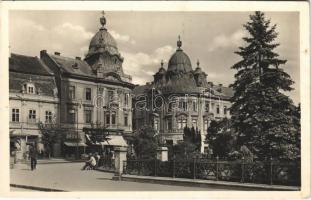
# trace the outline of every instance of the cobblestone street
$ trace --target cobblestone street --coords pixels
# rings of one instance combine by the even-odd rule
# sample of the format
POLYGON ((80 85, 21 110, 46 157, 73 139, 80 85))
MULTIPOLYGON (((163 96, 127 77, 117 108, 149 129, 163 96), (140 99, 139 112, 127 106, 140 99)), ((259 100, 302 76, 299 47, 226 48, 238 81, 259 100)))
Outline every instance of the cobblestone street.
MULTIPOLYGON (((56 164, 39 164, 36 170, 32 171, 30 170, 30 166, 25 164, 15 165, 14 169, 11 170, 10 179, 11 177, 11 184, 30 186, 55 189, 69 191, 196 191, 219 190, 223 190, 223 189, 192 187, 177 186, 145 183, 141 183, 111 180, 113 175, 112 173, 109 173, 97 171, 80 171, 84 163, 58 163, 56 164)), ((11 188, 12 191, 29 191, 25 189, 11 188)))

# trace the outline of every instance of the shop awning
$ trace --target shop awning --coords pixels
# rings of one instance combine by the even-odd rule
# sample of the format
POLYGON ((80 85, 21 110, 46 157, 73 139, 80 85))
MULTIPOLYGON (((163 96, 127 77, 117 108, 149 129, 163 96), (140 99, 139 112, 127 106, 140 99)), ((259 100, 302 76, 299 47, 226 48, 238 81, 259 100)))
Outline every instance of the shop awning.
POLYGON ((110 135, 109 137, 108 135, 108 140, 100 143, 103 145, 109 146, 128 146, 126 142, 123 137, 124 136, 116 135, 110 135))
POLYGON ((40 131, 36 129, 10 129, 10 136, 38 136, 40 135, 40 131))
POLYGON ((86 144, 81 142, 77 143, 73 142, 64 142, 65 145, 69 147, 73 147, 80 146, 78 147, 85 146, 83 147, 88 146, 86 144))

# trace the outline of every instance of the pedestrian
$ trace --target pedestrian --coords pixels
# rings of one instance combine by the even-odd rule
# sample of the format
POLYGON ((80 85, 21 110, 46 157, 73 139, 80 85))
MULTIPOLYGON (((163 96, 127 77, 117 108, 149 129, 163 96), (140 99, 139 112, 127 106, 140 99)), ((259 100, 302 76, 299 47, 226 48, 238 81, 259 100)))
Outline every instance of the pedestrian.
POLYGON ((95 156, 96 164, 96 168, 100 167, 101 162, 100 158, 101 160, 101 157, 96 151, 95 156))
POLYGON ((31 162, 31 170, 32 170, 36 169, 37 161, 37 152, 36 148, 32 145, 30 145, 29 155, 31 162))
POLYGON ((95 157, 91 154, 89 154, 89 160, 86 161, 84 166, 83 166, 82 170, 85 170, 88 166, 90 169, 94 169, 96 166, 96 162, 95 157))

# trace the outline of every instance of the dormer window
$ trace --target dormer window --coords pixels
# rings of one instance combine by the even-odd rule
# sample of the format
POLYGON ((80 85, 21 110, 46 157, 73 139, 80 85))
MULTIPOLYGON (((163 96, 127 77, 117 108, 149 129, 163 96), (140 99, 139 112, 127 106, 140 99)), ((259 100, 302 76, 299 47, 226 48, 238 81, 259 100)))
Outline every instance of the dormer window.
POLYGON ((28 87, 28 92, 29 94, 33 94, 34 92, 34 88, 31 86, 28 87))
POLYGON ((78 64, 76 63, 75 62, 72 66, 72 68, 77 69, 79 68, 78 64))
POLYGON ((22 89, 23 93, 34 94, 35 94, 35 87, 33 83, 25 83, 24 85, 23 83, 22 89))

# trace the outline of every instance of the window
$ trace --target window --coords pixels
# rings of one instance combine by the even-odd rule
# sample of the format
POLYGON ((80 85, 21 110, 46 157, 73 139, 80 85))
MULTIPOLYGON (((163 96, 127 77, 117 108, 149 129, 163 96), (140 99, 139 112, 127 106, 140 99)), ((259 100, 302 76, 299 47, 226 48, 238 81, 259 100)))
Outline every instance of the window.
POLYGON ((124 115, 124 126, 128 126, 128 115, 126 115, 128 114, 124 115))
POLYGON ((110 102, 113 98, 113 92, 114 91, 110 90, 108 92, 108 101, 110 102))
POLYGON ((224 106, 224 115, 228 114, 227 113, 227 106, 224 106))
POLYGON ((177 121, 178 129, 182 129, 186 127, 187 123, 187 119, 183 117, 181 119, 180 117, 177 121))
POLYGON ((211 110, 213 113, 214 107, 214 103, 211 103, 211 110))
POLYGON ((179 100, 179 107, 182 111, 186 111, 187 109, 187 102, 185 100, 181 100, 180 102, 179 100))
POLYGON ((75 116, 76 112, 74 109, 70 109, 68 113, 68 120, 67 118, 69 124, 70 123, 75 123, 76 119, 76 114, 75 116))
POLYGON ((167 128, 168 130, 172 130, 172 119, 170 118, 168 119, 167 120, 167 128))
POLYGON ((91 92, 92 94, 91 88, 86 88, 85 93, 85 99, 87 100, 91 100, 91 94, 92 96, 91 92))
POLYGON ((216 112, 218 114, 220 114, 220 109, 219 105, 217 105, 216 112))
POLYGON ((208 120, 206 118, 204 121, 204 131, 207 131, 208 127, 208 120))
POLYGON ((69 99, 73 100, 74 98, 75 100, 75 86, 69 86, 69 93, 68 93, 69 95, 69 99))
POLYGON ((114 126, 116 123, 116 114, 114 113, 112 113, 111 117, 111 121, 114 126))
POLYGON ((197 111, 197 102, 195 101, 192 102, 193 106, 193 111, 197 111))
POLYGON ((30 94, 34 94, 34 87, 30 86, 28 88, 28 93, 30 94))
POLYGON ((28 116, 29 122, 35 123, 33 122, 36 122, 36 110, 29 110, 29 118, 28 116))
POLYGON ((197 128, 197 119, 192 119, 192 126, 195 128, 197 128))
POLYGON ((154 121, 154 130, 159 130, 159 122, 156 118, 154 121))
POLYGON ((110 114, 108 112, 106 115, 106 125, 109 125, 110 123, 110 114))
POLYGON ((20 114, 19 109, 12 109, 12 122, 19 122, 19 116, 20 114))
POLYGON ((205 112, 209 112, 209 102, 207 101, 205 101, 205 112))
POLYGON ((129 94, 124 94, 124 105, 127 106, 128 106, 129 102, 129 94))
POLYGON ((45 114, 45 122, 48 123, 52 123, 52 112, 50 111, 46 111, 45 114))
POLYGON ((91 123, 92 121, 92 111, 90 110, 84 110, 85 119, 85 123, 91 123))

